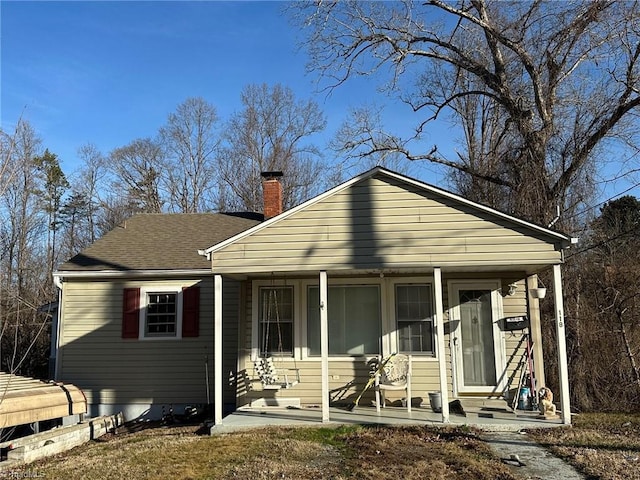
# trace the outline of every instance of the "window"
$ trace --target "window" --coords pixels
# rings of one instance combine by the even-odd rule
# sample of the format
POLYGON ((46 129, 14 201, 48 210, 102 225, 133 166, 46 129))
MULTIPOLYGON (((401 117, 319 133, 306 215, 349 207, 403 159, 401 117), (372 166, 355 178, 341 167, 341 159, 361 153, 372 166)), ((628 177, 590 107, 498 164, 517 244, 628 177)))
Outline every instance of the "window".
POLYGON ((294 318, 293 287, 261 287, 259 291, 259 336, 260 342, 259 346, 261 355, 287 355, 289 356, 293 354, 293 324, 294 318))
POLYGON ((175 339, 199 336, 200 300, 200 290, 198 285, 186 286, 163 287, 153 286, 130 288, 123 289, 122 339, 175 339))
POLYGON ((157 337, 176 336, 178 316, 177 318, 177 304, 178 294, 175 292, 162 292, 158 293, 147 293, 147 302, 145 326, 145 337, 157 337))
MULTIPOLYGON (((329 354, 334 356, 378 354, 381 331, 380 290, 378 285, 342 285, 328 287, 328 318, 329 354)), ((319 288, 315 286, 309 286, 307 294, 307 317, 308 321, 307 342, 310 355, 320 355, 320 329, 319 300, 319 288)))
POLYGON ((399 351, 405 353, 434 353, 433 303, 431 284, 416 284, 406 285, 396 284, 395 289, 395 295, 397 330, 399 351))

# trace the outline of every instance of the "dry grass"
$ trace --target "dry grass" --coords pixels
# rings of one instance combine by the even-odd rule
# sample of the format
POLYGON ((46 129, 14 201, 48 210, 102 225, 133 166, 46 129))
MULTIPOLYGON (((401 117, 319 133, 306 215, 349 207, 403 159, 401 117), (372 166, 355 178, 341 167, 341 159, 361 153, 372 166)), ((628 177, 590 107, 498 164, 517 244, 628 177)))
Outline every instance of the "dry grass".
POLYGON ((538 430, 530 432, 537 441, 574 465, 585 474, 591 478, 606 480, 640 480, 640 415, 618 414, 582 414, 573 418, 574 427, 538 430))
MULTIPOLYGON (((26 477, 110 480, 167 479, 331 479, 340 480, 359 479, 482 480, 514 480, 519 478, 492 454, 488 446, 472 431, 462 428, 384 427, 345 426, 337 428, 269 428, 212 437, 198 435, 198 427, 159 427, 134 432, 123 430, 63 454, 9 473, 15 478, 26 477)), ((543 429, 531 432, 535 439, 575 465, 591 479, 616 480, 640 480, 640 415, 578 415, 572 428, 543 429)))
POLYGON ((18 472, 37 474, 41 478, 98 479, 226 479, 231 478, 254 479, 442 479, 516 479, 506 466, 492 456, 488 448, 473 432, 454 428, 437 430, 417 427, 389 428, 371 428, 351 426, 336 428, 271 428, 211 437, 197 435, 195 427, 166 427, 111 435, 107 439, 90 443, 66 453, 31 465, 18 472))

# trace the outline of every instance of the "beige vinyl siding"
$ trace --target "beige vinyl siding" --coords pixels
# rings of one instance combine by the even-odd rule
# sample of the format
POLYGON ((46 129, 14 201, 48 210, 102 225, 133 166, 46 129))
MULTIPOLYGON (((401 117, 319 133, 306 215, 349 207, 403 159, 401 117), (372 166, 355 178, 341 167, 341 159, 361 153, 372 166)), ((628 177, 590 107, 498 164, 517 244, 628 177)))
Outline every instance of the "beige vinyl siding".
POLYGON ((383 176, 369 178, 306 207, 213 253, 213 268, 218 273, 245 273, 291 269, 293 265, 297 271, 330 270, 347 270, 357 268, 390 268, 439 266, 443 268, 459 266, 469 267, 478 266, 539 265, 560 262, 560 254, 555 248, 554 239, 544 238, 537 232, 466 205, 404 183, 383 176))
MULTIPOLYGON (((321 365, 318 358, 297 360, 291 358, 275 359, 274 362, 279 371, 284 372, 289 368, 299 368, 301 383, 289 389, 273 390, 263 390, 260 381, 253 370, 253 364, 250 357, 252 343, 251 332, 252 316, 251 295, 247 295, 246 307, 244 311, 245 318, 241 326, 243 333, 240 339, 241 351, 240 363, 245 379, 243 386, 238 392, 238 405, 248 405, 251 401, 263 398, 298 398, 303 405, 319 405, 321 401, 321 365)), ((347 404, 353 401, 365 385, 369 377, 369 370, 365 363, 370 357, 357 357, 352 360, 334 359, 329 357, 329 385, 332 401, 347 404)), ((436 359, 414 355, 412 365, 413 374, 412 385, 412 396, 414 404, 420 403, 428 407, 428 393, 440 390, 438 364, 436 359)), ((518 288, 515 295, 502 297, 503 316, 527 315, 526 291, 522 273, 513 272, 500 280, 504 286, 516 281, 518 288)), ((511 378, 524 350, 525 343, 520 342, 524 331, 501 332, 504 344, 506 371, 507 378, 511 378)), ((453 386, 450 338, 447 327, 449 302, 447 287, 443 291, 445 311, 445 362, 449 395, 453 395, 453 386)), ((452 280, 461 281, 480 281, 488 279, 495 280, 495 276, 487 277, 485 273, 447 275, 442 279, 445 286, 452 280)), ((369 405, 373 397, 373 391, 369 391, 363 398, 361 405, 369 405)), ((402 392, 391 392, 387 397, 391 400, 402 398, 402 392)), ((246 290, 251 291, 251 282, 246 281, 246 290)), ((514 389, 519 377, 517 377, 511 381, 514 389)), ((354 285, 363 280, 361 277, 353 280, 354 285)), ((500 397, 501 391, 494 394, 500 397)), ((499 376, 506 372, 497 372, 499 376)), ((302 317, 301 322, 307 321, 302 317)))
MULTIPOLYGON (((211 389, 213 388, 213 280, 209 277, 204 279, 192 279, 153 281, 148 280, 92 281, 68 281, 64 283, 62 301, 63 320, 61 324, 60 345, 58 356, 60 380, 76 384, 84 391, 90 404, 154 403, 159 404, 196 403, 205 404, 207 400, 205 361, 207 362, 211 389), (199 336, 195 338, 152 340, 121 339, 123 288, 172 286, 185 287, 196 284, 200 287, 200 319, 199 336)), ((228 374, 236 369, 238 287, 236 282, 226 281, 224 293, 225 334, 224 371, 228 374)), ((235 403, 235 389, 225 388, 225 403, 235 403)))
MULTIPOLYGON (((526 341, 523 336, 530 331, 528 329, 508 332, 504 331, 504 337, 506 356, 506 367, 510 390, 518 389, 520 371, 518 368, 523 355, 526 351, 526 341)), ((505 317, 527 315, 526 281, 517 281, 518 288, 515 295, 503 299, 505 317)))
MULTIPOLYGON (((272 390, 262 390, 259 379, 254 375, 251 366, 247 371, 251 388, 238 404, 247 406, 252 401, 263 398, 299 398, 302 405, 321 405, 321 362, 317 360, 298 360, 294 362, 290 359, 282 360, 278 359, 274 363, 280 372, 288 368, 298 367, 300 374, 301 382, 290 389, 272 390)), ((366 364, 366 358, 357 358, 352 361, 329 359, 329 381, 330 397, 334 403, 347 404, 353 402, 363 389, 369 378, 369 368, 366 364)), ((420 361, 413 359, 412 396, 414 402, 428 405, 428 392, 439 390, 438 365, 436 361, 420 361)), ((372 388, 363 398, 360 405, 369 405, 374 396, 372 388)), ((401 392, 390 392, 386 395, 391 401, 399 399, 403 396, 401 392)))
MULTIPOLYGON (((301 382, 290 389, 272 390, 263 390, 262 385, 254 370, 251 358, 252 336, 252 322, 258 319, 252 319, 251 295, 247 294, 245 317, 240 328, 242 334, 240 338, 239 377, 244 379, 243 383, 239 382, 238 395, 238 406, 247 405, 258 399, 287 398, 297 398, 304 405, 321 405, 321 362, 319 357, 301 359, 285 358, 274 358, 274 364, 281 375, 287 374, 291 377, 294 373, 288 370, 298 368, 301 382)), ((332 402, 347 404, 353 402, 363 389, 369 378, 369 367, 366 362, 374 356, 348 358, 329 358, 329 386, 332 402)), ((433 357, 414 355, 412 363, 413 378, 412 383, 412 395, 414 403, 421 403, 428 405, 428 393, 440 390, 438 363, 433 357)), ((450 367, 451 363, 447 334, 445 338, 446 348, 447 381, 450 394, 452 390, 450 367)), ((375 398, 372 388, 361 400, 361 405, 368 405, 375 398)), ((388 392, 387 397, 391 402, 402 397, 401 392, 388 392)), ((301 317, 293 328, 301 329, 300 322, 306 322, 306 316, 301 317)), ((356 278, 351 284, 360 284, 363 278, 356 278)), ((245 287, 249 293, 252 287, 248 280, 245 287)))

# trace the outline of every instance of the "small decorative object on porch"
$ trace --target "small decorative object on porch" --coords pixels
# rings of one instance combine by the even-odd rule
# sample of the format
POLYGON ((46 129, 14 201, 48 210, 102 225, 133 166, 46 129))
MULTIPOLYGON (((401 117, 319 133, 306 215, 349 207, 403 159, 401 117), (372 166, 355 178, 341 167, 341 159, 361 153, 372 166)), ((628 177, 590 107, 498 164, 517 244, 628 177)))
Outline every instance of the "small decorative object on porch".
POLYGON ((378 413, 381 407, 385 407, 385 391, 405 391, 406 396, 403 402, 406 406, 409 413, 411 410, 411 357, 404 354, 396 354, 385 361, 383 358, 380 362, 380 367, 376 369, 375 376, 375 382, 376 406, 378 413))
POLYGON ((290 388, 296 385, 300 382, 299 369, 286 369, 295 372, 294 375, 295 378, 291 378, 287 375, 283 375, 284 380, 281 379, 275 367, 271 357, 265 357, 263 358, 257 358, 254 364, 255 371, 263 385, 263 389, 268 390, 278 390, 282 388, 290 388))
POLYGON ((437 392, 430 392, 428 393, 430 405, 431 409, 436 413, 441 413, 442 411, 442 396, 440 391, 435 391, 437 392))
POLYGON ((542 387, 539 392, 539 405, 540 415, 547 419, 554 419, 559 418, 556 412, 556 408, 553 402, 553 394, 551 390, 546 387, 542 387))
POLYGON ((531 294, 532 297, 536 299, 544 299, 546 295, 547 291, 546 287, 545 287, 540 278, 538 278, 538 280, 539 284, 537 288, 533 288, 530 290, 531 294))

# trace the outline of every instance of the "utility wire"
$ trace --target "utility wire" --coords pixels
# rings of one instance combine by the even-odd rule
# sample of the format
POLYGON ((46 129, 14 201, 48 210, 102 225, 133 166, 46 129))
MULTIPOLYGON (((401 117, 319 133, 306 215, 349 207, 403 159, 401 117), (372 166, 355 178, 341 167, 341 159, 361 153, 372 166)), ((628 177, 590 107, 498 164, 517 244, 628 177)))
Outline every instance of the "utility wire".
POLYGON ((603 201, 592 206, 587 207, 581 211, 569 216, 565 219, 571 219, 580 216, 589 211, 593 210, 598 207, 616 198, 621 196, 630 191, 640 186, 640 182, 639 182, 621 192, 614 195, 603 201))
POLYGON ((566 257, 567 261, 572 258, 576 256, 594 249, 605 245, 626 235, 628 235, 635 232, 638 227, 638 223, 636 222, 633 227, 628 230, 615 235, 602 241, 598 243, 585 248, 576 252, 571 255, 566 257))

